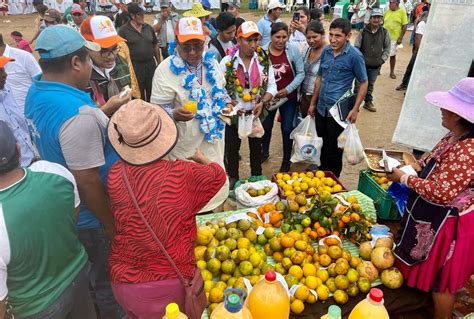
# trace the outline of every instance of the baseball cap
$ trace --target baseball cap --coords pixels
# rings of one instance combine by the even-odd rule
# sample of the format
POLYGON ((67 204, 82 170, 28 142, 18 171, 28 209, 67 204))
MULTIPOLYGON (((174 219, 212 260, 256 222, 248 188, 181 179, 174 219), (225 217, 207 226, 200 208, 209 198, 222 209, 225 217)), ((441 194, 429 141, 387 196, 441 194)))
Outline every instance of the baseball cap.
POLYGON ((144 12, 144 9, 140 7, 137 3, 131 3, 127 4, 129 14, 139 14, 144 12))
POLYGON ((400 0, 389 0, 389 2, 393 2, 400 3, 400 0))
POLYGON ((175 33, 180 43, 181 42, 185 42, 194 39, 205 41, 205 38, 201 20, 195 17, 182 17, 179 21, 176 27, 175 33))
POLYGON ((5 121, 0 121, 0 167, 6 164, 12 159, 16 152, 16 143, 17 143, 12 131, 9 126, 5 121))
POLYGON ((60 12, 58 10, 54 9, 48 9, 45 13, 43 19, 48 22, 60 21, 58 20, 60 20, 62 16, 60 12))
POLYGON ((88 41, 94 42, 100 45, 101 48, 110 48, 118 43, 126 40, 118 35, 111 19, 105 16, 94 16, 88 18, 81 23, 80 31, 81 35, 88 41))
POLYGON ((278 0, 271 0, 269 4, 268 3, 267 12, 268 12, 274 9, 278 8, 285 9, 286 7, 286 5, 282 3, 278 0))
POLYGON ((160 8, 166 8, 170 7, 170 4, 168 0, 164 0, 166 1, 160 1, 160 8))
POLYGON ((238 29, 236 35, 237 38, 242 38, 240 37, 247 38, 255 34, 257 34, 261 35, 255 22, 251 21, 247 21, 243 23, 242 23, 240 27, 238 29))
POLYGON ((79 4, 73 4, 71 7, 71 11, 70 9, 71 14, 73 14, 78 13, 83 14, 84 12, 79 4))
POLYGON ((2 68, 9 62, 15 61, 15 59, 5 56, 0 56, 0 68, 2 68))
POLYGON ((232 0, 228 2, 228 6, 232 6, 235 7, 240 8, 241 4, 240 6, 240 0, 232 0))
POLYGON ((84 38, 81 34, 70 27, 65 25, 57 25, 46 28, 42 31, 38 37, 35 50, 39 53, 40 57, 44 59, 49 59, 62 57, 72 53, 84 47, 92 51, 100 51, 100 45, 96 43, 87 41, 84 38))
POLYGON ((383 15, 382 9, 378 8, 375 8, 372 10, 371 17, 379 16, 382 17, 383 15))

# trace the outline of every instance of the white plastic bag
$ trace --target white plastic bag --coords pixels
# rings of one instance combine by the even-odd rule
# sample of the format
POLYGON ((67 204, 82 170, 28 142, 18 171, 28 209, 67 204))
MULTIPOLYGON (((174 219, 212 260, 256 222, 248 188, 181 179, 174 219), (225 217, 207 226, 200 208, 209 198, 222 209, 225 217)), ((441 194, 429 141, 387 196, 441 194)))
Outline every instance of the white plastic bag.
POLYGON ((247 115, 243 114, 239 116, 238 123, 238 134, 240 139, 247 137, 252 134, 252 128, 254 116, 253 114, 247 115))
POLYGON ((352 122, 341 134, 346 134, 346 143, 345 141, 343 156, 347 161, 350 165, 355 165, 359 163, 364 160, 364 152, 361 140, 360 139, 356 125, 352 122))
POLYGON ((258 116, 253 119, 252 126, 252 133, 248 136, 250 137, 259 138, 263 137, 263 136, 265 132, 262 124, 258 116))
POLYGON ((257 182, 241 184, 236 190, 235 188, 235 194, 238 208, 251 207, 257 207, 265 204, 266 203, 275 203, 279 200, 278 193, 278 185, 268 180, 263 180, 257 182), (247 190, 251 188, 256 189, 263 189, 268 186, 270 187, 270 191, 264 195, 253 197, 248 194, 247 190))
POLYGON ((292 163, 302 162, 310 164, 320 165, 320 155, 323 142, 322 138, 318 137, 316 130, 316 126, 315 121, 311 116, 306 116, 295 129, 291 132, 290 138, 294 140, 293 155, 291 158, 292 163))

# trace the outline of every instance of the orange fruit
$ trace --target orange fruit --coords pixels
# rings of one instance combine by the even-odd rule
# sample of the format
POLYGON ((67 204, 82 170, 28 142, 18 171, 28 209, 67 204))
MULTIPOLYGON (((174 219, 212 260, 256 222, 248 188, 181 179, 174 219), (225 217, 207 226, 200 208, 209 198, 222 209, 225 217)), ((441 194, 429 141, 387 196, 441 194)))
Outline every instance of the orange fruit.
POLYGON ((302 238, 300 233, 295 230, 291 230, 293 231, 290 231, 287 235, 294 239, 294 241, 301 240, 302 238))
POLYGON ((289 248, 294 246, 295 240, 291 237, 287 235, 286 235, 282 237, 280 242, 281 246, 285 248, 289 248))
POLYGON ((318 227, 316 231, 319 237, 324 237, 327 233, 326 229, 322 227, 318 227))
POLYGON ((320 227, 320 223, 318 222, 316 222, 313 224, 313 228, 316 229, 320 227))
POLYGON ((360 221, 360 215, 356 213, 352 213, 350 216, 351 220, 355 221, 356 222, 360 221))
POLYGON ((250 102, 252 100, 252 96, 248 93, 245 93, 242 98, 244 102, 250 102))
POLYGON ((347 215, 343 215, 341 218, 341 220, 342 222, 347 224, 350 220, 350 217, 347 215))
POLYGON ((263 215, 265 212, 265 210, 263 206, 261 206, 257 208, 257 212, 261 215, 263 215))
POLYGON ((273 255, 274 256, 272 256, 276 263, 278 263, 282 261, 283 257, 283 253, 281 252, 274 252, 273 255))
POLYGON ((343 227, 344 229, 345 223, 341 220, 339 220, 337 226, 338 224, 338 228, 342 229, 343 227))
POLYGON ((317 238, 318 236, 317 232, 315 231, 311 231, 309 235, 312 240, 313 238, 313 240, 317 238))
POLYGON ((310 235, 310 234, 312 230, 310 227, 306 227, 304 230, 305 233, 309 235, 310 235))
POLYGON ((263 206, 265 212, 268 213, 272 211, 276 210, 276 209, 275 205, 271 203, 268 203, 263 206))

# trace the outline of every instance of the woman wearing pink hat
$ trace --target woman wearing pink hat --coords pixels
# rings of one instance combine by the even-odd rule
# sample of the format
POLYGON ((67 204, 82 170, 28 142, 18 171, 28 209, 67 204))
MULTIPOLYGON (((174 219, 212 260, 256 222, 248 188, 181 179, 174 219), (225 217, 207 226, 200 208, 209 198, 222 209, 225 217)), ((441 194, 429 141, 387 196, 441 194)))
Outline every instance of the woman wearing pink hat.
POLYGON ((450 131, 420 163, 424 169, 419 177, 411 176, 396 168, 388 175, 392 181, 399 182, 409 187, 409 195, 402 222, 402 228, 397 236, 395 252, 398 258, 398 265, 408 285, 432 293, 435 307, 435 318, 451 318, 456 292, 474 272, 474 209, 474 78, 466 78, 458 82, 449 92, 430 92, 425 99, 430 103, 441 108, 442 125, 450 131))

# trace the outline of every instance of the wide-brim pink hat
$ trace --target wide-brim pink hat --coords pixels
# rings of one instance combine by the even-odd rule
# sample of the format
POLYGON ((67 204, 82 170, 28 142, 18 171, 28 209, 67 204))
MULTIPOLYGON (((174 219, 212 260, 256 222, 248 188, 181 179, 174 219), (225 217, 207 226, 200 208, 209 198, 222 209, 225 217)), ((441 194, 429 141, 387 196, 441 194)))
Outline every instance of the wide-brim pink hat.
POLYGON ((474 78, 464 78, 458 82, 455 86, 448 91, 437 91, 428 93, 425 98, 429 103, 452 112, 472 123, 474 123, 474 78))

